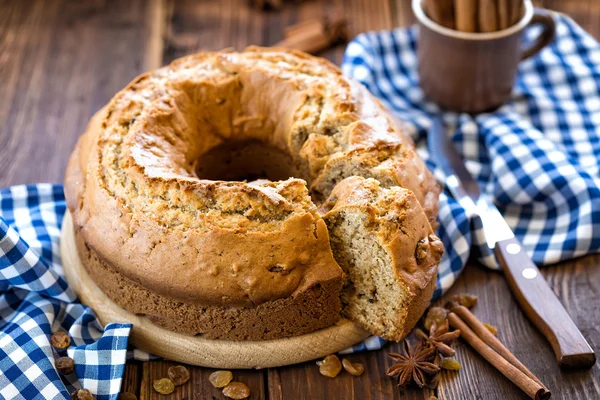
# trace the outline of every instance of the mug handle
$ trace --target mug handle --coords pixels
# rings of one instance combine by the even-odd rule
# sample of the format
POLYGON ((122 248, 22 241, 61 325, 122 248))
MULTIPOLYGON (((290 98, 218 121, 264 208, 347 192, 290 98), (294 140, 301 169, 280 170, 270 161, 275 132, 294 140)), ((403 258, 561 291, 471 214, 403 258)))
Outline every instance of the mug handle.
POLYGON ((552 16, 548 11, 538 8, 534 8, 534 14, 526 29, 534 25, 542 25, 542 32, 534 42, 522 50, 521 59, 522 61, 536 54, 554 39, 556 30, 556 23, 552 16))

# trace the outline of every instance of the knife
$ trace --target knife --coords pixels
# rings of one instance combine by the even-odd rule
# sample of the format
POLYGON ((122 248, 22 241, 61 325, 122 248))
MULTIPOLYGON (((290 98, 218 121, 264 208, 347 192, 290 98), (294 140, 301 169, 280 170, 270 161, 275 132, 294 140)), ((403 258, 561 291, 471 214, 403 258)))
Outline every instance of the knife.
POLYGON ((511 290, 529 319, 544 335, 550 343, 561 367, 591 367, 597 361, 594 352, 536 266, 526 252, 494 204, 481 194, 479 186, 467 170, 464 163, 451 140, 448 136, 440 118, 435 118, 427 136, 429 148, 437 163, 447 176, 446 183, 453 196, 470 215, 478 215, 481 220, 487 244, 495 255, 504 272, 511 290))

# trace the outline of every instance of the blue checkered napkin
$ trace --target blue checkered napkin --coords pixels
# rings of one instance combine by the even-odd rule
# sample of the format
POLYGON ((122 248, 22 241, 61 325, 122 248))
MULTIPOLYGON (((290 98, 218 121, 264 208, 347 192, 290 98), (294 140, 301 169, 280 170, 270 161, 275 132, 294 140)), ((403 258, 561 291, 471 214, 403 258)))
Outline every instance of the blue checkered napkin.
MULTIPOLYGON (((452 139, 466 162, 468 169, 477 179, 485 194, 492 198, 537 265, 547 265, 600 250, 600 124, 600 45, 565 15, 555 15, 557 26, 557 39, 536 56, 520 64, 518 78, 510 102, 495 112, 473 116, 444 112, 445 122, 456 129, 452 139)), ((435 164, 435 157, 429 157, 425 141, 431 118, 441 110, 425 97, 418 84, 416 48, 417 29, 413 28, 361 34, 350 43, 346 51, 343 67, 344 72, 365 84, 371 92, 403 120, 411 124, 421 154, 440 182, 444 183, 445 177, 435 164)), ((450 287, 464 267, 471 251, 486 267, 499 268, 486 244, 478 217, 471 218, 445 190, 441 197, 438 234, 447 249, 440 266, 437 296, 450 287)), ((526 39, 531 41, 537 32, 527 31, 526 39)))
POLYGON ((0 190, 0 399, 70 399, 69 393, 78 388, 85 388, 96 394, 98 399, 116 399, 120 388, 124 368, 130 324, 109 324, 103 330, 92 311, 79 303, 63 277, 59 249, 60 225, 66 208, 61 185, 40 184, 33 186, 17 186, 7 189, 0 190), (75 360, 75 373, 62 379, 54 367, 54 361, 58 357, 67 355, 75 360), (67 331, 72 339, 71 347, 58 352, 51 347, 49 341, 51 334, 58 331, 67 331))

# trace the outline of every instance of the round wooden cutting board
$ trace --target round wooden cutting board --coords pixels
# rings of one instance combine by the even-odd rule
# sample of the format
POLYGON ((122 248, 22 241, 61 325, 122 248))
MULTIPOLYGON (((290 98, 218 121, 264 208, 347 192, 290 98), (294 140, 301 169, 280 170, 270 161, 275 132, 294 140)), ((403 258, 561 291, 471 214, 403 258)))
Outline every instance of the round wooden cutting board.
POLYGON ((103 326, 111 322, 128 323, 133 324, 129 342, 141 350, 172 360, 194 365, 216 368, 234 369, 239 368, 262 368, 282 366, 309 361, 344 349, 360 341, 370 334, 347 319, 342 320, 334 326, 311 333, 291 338, 263 341, 244 341, 214 340, 172 332, 152 324, 146 317, 133 314, 121 308, 106 296, 91 279, 81 263, 76 248, 71 215, 67 212, 63 221, 60 243, 63 267, 68 281, 82 302, 93 309, 103 326))

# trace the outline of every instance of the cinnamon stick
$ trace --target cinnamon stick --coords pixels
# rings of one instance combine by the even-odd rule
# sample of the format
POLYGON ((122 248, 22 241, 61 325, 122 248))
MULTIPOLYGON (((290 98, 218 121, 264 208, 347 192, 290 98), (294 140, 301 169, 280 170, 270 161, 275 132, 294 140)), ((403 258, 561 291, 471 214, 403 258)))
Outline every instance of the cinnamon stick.
POLYGON ((510 17, 509 0, 498 0, 498 27, 500 30, 505 29, 511 26, 510 17))
POLYGON ((524 10, 523 0, 509 0, 510 4, 510 24, 511 26, 519 22, 523 15, 523 8, 524 10))
POLYGON ((454 7, 453 0, 424 0, 422 5, 425 12, 433 21, 447 28, 454 29, 455 24, 454 21, 454 7))
POLYGON ((497 15, 497 4, 495 0, 479 0, 479 10, 478 14, 479 26, 479 32, 493 32, 498 30, 497 15))
POLYGON ((477 0, 455 0, 454 4, 454 8, 455 24, 457 30, 465 32, 475 32, 476 30, 477 0))
POLYGON ((500 340, 490 332, 478 318, 467 308, 463 306, 452 307, 451 311, 458 315, 463 321, 467 323, 472 330, 488 345, 495 351, 520 370, 527 375, 542 387, 548 390, 542 382, 504 346, 500 340))
POLYGON ((448 319, 452 327, 461 331, 461 337, 468 343, 484 358, 489 362, 505 376, 521 389, 529 396, 533 399, 538 400, 546 400, 550 398, 551 393, 544 387, 531 378, 505 359, 484 342, 470 327, 454 312, 448 313, 448 319))
POLYGON ((324 31, 324 24, 322 20, 315 18, 298 23, 284 28, 284 39, 289 37, 294 36, 304 31, 319 30, 324 31))
POLYGON ((329 42, 323 31, 318 29, 312 28, 300 31, 289 37, 275 44, 274 47, 281 47, 299 50, 309 53, 316 53, 328 47, 329 47, 329 42))

